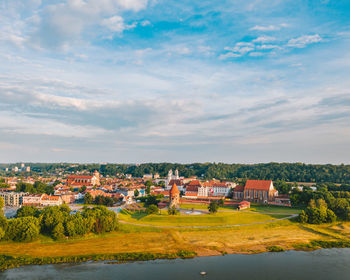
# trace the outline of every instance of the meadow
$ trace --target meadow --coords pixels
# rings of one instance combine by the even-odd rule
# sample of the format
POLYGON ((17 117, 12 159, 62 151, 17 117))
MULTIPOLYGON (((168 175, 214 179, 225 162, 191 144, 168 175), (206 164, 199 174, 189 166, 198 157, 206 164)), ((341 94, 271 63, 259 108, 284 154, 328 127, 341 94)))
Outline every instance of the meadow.
MULTIPOLYGON (((331 224, 315 225, 301 224, 293 220, 282 220, 235 227, 181 228, 163 228, 119 223, 117 232, 107 233, 100 235, 91 233, 83 237, 71 238, 59 241, 55 241, 48 236, 41 236, 37 241, 28 243, 8 241, 0 241, 0 254, 11 256, 48 257, 83 256, 98 254, 141 253, 174 254, 182 250, 194 252, 199 256, 204 256, 231 253, 259 253, 271 250, 271 246, 278 246, 286 250, 292 249, 303 250, 313 249, 330 244, 349 244, 350 234, 350 222, 339 222, 331 224)), ((184 216, 169 216, 164 213, 160 215, 147 215, 143 213, 125 213, 119 214, 120 221, 149 225, 170 225, 174 226, 203 225, 219 226, 225 224, 243 224, 266 221, 286 216, 291 213, 279 214, 265 214, 269 212, 276 213, 282 212, 265 208, 259 213, 253 212, 260 210, 256 208, 245 212, 229 211, 219 212, 214 215, 184 216)))

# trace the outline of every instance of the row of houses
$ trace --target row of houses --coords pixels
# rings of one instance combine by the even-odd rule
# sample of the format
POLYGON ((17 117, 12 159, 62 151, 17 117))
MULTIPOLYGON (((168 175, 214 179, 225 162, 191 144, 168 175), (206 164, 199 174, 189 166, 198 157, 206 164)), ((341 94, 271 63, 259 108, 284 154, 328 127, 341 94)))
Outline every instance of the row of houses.
POLYGON ((22 205, 44 206, 51 206, 60 205, 64 202, 61 196, 50 195, 44 194, 30 194, 22 192, 0 192, 0 198, 1 196, 4 200, 4 206, 18 207, 22 205))

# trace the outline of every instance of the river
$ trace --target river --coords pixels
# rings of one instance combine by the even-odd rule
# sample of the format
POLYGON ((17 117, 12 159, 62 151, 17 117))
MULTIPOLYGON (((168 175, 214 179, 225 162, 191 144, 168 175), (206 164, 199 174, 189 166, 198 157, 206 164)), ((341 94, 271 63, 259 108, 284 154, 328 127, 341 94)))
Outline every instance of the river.
POLYGON ((321 280, 350 280, 350 249, 324 249, 310 252, 292 251, 277 253, 267 253, 251 255, 241 255, 237 254, 221 256, 204 257, 191 259, 163 260, 117 264, 107 264, 106 262, 74 264, 65 264, 34 266, 26 266, 6 271, 0 274, 0 279, 76 279, 96 280, 105 279, 131 280, 135 279, 154 280, 193 280, 197 279, 214 280, 228 279, 271 280, 287 280, 291 279, 306 280, 310 280, 314 279, 321 280), (199 274, 202 271, 206 271, 207 275, 203 276, 199 274))

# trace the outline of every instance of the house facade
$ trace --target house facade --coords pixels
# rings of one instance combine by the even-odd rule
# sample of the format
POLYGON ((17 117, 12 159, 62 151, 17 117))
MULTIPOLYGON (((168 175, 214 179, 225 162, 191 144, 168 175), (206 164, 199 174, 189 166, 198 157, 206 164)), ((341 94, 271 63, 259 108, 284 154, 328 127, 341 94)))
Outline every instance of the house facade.
POLYGON ((86 175, 69 175, 66 182, 67 186, 72 187, 78 187, 87 186, 85 187, 99 186, 100 184, 100 175, 98 171, 95 171, 93 175, 94 176, 86 175))
POLYGON ((4 201, 4 205, 6 206, 17 207, 23 204, 23 197, 24 196, 28 193, 22 192, 0 192, 0 197, 2 197, 4 201))

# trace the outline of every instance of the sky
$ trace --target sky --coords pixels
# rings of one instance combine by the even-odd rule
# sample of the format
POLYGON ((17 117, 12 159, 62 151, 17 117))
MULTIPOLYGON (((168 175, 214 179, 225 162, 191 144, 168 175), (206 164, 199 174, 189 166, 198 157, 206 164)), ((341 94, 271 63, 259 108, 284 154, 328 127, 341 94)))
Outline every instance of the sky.
POLYGON ((198 162, 253 163, 261 162, 350 163, 350 0, 292 0, 170 1, 156 0, 0 0, 0 162, 114 162, 118 163, 173 162, 185 163, 198 162))

